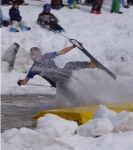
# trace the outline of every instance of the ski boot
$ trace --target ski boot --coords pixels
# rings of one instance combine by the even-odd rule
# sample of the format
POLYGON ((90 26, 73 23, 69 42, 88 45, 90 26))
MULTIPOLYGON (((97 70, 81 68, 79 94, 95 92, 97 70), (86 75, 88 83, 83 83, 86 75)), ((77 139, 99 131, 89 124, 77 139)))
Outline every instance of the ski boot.
POLYGON ((101 14, 103 12, 97 11, 96 10, 95 14, 101 14))
POLYGON ((26 26, 22 26, 21 29, 26 31, 31 30, 31 28, 26 26))
POLYGON ((93 10, 91 10, 90 13, 92 13, 92 14, 96 12, 93 10))
POLYGON ((18 32, 20 31, 14 28, 10 28, 10 32, 18 32))
POLYGON ((91 59, 89 63, 89 68, 98 68, 93 62, 91 59))

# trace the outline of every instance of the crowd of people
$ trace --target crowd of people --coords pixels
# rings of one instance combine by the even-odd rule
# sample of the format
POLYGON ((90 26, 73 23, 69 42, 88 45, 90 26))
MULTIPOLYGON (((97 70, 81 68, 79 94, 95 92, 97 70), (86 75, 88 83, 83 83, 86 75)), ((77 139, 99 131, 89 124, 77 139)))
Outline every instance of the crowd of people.
MULTIPOLYGON (((54 9, 58 10, 64 7, 65 6, 69 6, 69 8, 75 8, 79 9, 80 8, 78 4, 82 3, 81 2, 81 0, 68 0, 68 4, 70 5, 65 5, 63 4, 63 0, 51 0, 51 4, 46 4, 42 7, 44 8, 43 12, 39 14, 37 21, 37 23, 41 25, 41 27, 45 28, 49 30, 52 30, 56 32, 62 32, 66 31, 58 24, 60 20, 51 13, 50 12, 51 8, 54 9)), ((5 6, 10 5, 12 4, 12 8, 9 11, 10 20, 11 24, 10 32, 19 32, 19 30, 17 30, 17 27, 20 26, 22 30, 30 31, 28 30, 32 29, 26 25, 28 24, 24 21, 22 21, 22 17, 20 14, 19 7, 17 6, 22 5, 29 5, 23 0, 2 0, 1 3, 1 4, 5 6)), ((127 9, 131 6, 133 5, 133 0, 112 0, 112 6, 110 12, 111 13, 116 13, 121 14, 124 13, 120 11, 120 5, 127 9)), ((91 9, 90 13, 95 14, 100 14, 102 13, 101 10, 103 2, 107 0, 85 0, 84 4, 88 5, 92 5, 92 9, 91 9)), ((0 27, 4 26, 6 27, 10 24, 9 21, 7 21, 2 13, 2 10, 0 10, 0 17, 1 22, 0 27)))

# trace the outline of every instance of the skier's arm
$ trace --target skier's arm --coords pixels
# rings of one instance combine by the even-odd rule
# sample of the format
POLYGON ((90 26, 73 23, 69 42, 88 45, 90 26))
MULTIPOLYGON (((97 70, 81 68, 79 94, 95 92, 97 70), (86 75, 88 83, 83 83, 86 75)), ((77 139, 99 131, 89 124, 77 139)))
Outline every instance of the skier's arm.
MULTIPOLYGON (((73 45, 68 47, 67 47, 57 52, 58 55, 60 55, 64 54, 68 52, 74 48, 76 47, 73 45)), ((81 42, 77 42, 81 45, 83 44, 81 42)))
POLYGON ((18 81, 18 84, 19 86, 24 85, 30 80, 30 78, 26 76, 25 79, 21 80, 18 81))
POLYGON ((73 45, 68 47, 67 47, 57 52, 58 55, 60 55, 64 54, 68 52, 74 48, 76 47, 73 45))

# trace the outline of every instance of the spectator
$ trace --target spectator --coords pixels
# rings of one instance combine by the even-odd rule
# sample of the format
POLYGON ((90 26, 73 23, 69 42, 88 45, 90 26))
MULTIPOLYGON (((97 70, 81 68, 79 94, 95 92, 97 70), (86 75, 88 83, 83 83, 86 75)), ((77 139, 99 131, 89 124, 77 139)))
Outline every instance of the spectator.
POLYGON ((133 0, 127 0, 127 2, 129 6, 133 5, 133 0))
POLYGON ((112 5, 110 13, 115 13, 113 12, 120 14, 124 13, 122 12, 120 12, 120 8, 121 0, 113 0, 112 3, 112 5))
POLYGON ((43 12, 39 14, 37 22, 39 24, 44 28, 46 28, 48 30, 53 30, 57 32, 64 32, 64 29, 57 23, 59 22, 58 18, 57 18, 52 14, 50 13, 51 5, 50 4, 46 4, 43 6, 44 10, 43 12))
POLYGON ((79 9, 81 8, 77 5, 77 4, 79 0, 68 0, 68 4, 71 6, 68 6, 72 9, 76 9, 74 8, 79 9))
POLYGON ((64 6, 62 0, 51 0, 51 7, 54 9, 58 10, 62 8, 64 6))
POLYGON ((90 13, 101 14, 101 10, 103 2, 103 0, 95 0, 92 5, 92 8, 90 13))
POLYGON ((9 22, 7 21, 2 13, 2 10, 0 8, 0 27, 5 26, 6 28, 9 24, 9 22))
POLYGON ((1 0, 1 5, 7 6, 12 4, 11 3, 9 0, 8 0, 1 0))
POLYGON ((17 30, 17 27, 20 26, 22 30, 23 30, 27 31, 31 29, 30 27, 27 27, 27 23, 24 21, 22 21, 22 17, 20 16, 19 7, 18 9, 19 3, 17 2, 13 2, 13 6, 12 7, 9 11, 9 15, 12 23, 12 25, 10 29, 10 32, 19 32, 19 30, 17 30))
POLYGON ((129 7, 127 4, 127 0, 122 0, 122 5, 123 7, 128 9, 129 7))
POLYGON ((94 0, 85 0, 85 4, 92 4, 94 0))

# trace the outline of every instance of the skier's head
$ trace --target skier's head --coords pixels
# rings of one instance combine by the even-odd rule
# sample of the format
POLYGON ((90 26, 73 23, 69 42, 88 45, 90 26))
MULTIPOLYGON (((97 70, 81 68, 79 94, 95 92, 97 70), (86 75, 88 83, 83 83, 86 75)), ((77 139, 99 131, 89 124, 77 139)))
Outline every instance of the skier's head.
POLYGON ((51 6, 50 4, 45 4, 43 7, 45 12, 47 13, 50 12, 51 6))
POLYGON ((42 54, 41 56, 41 52, 39 48, 37 47, 32 47, 30 50, 30 54, 32 59, 33 59, 34 62, 38 62, 41 58, 42 54))

